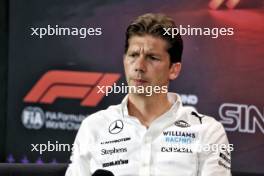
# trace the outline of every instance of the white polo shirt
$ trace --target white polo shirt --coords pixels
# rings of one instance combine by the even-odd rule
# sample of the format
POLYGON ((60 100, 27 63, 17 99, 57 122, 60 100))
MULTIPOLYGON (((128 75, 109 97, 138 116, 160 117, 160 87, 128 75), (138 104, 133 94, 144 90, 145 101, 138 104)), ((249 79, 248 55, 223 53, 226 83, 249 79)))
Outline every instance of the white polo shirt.
POLYGON ((127 106, 128 96, 125 97, 121 104, 112 106, 89 116, 83 121, 76 137, 74 144, 74 150, 71 157, 72 162, 69 166, 66 172, 66 176, 89 176, 97 170, 102 169, 111 171, 116 176, 213 176, 224 176, 231 175, 230 168, 231 159, 228 140, 223 126, 213 118, 199 114, 192 107, 183 107, 179 95, 172 93, 168 93, 168 99, 173 105, 170 110, 163 114, 151 123, 148 129, 141 124, 137 117, 129 116, 127 106))

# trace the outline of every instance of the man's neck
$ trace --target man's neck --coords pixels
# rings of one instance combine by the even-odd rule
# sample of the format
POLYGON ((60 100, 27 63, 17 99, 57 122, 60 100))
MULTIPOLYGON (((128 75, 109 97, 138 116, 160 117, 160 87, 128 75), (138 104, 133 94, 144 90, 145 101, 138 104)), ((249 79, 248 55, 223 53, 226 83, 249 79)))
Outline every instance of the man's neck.
POLYGON ((128 99, 128 111, 129 115, 134 116, 139 119, 139 120, 144 126, 149 127, 151 123, 161 115, 170 109, 171 105, 172 104, 168 101, 167 94, 154 94, 151 96, 133 94, 129 94, 128 99))

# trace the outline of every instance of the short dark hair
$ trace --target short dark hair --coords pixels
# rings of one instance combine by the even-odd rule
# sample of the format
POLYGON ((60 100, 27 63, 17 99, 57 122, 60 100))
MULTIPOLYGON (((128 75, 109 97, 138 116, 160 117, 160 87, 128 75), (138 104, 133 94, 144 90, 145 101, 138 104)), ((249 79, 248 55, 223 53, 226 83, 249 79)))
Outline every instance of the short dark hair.
POLYGON ((171 63, 181 62, 183 47, 183 42, 180 34, 178 34, 172 38, 171 35, 164 35, 165 31, 164 28, 176 28, 176 26, 172 18, 169 17, 163 14, 159 14, 147 13, 136 18, 127 28, 126 32, 125 49, 125 53, 127 52, 129 45, 129 39, 133 36, 137 36, 150 35, 164 39, 167 42, 168 46, 168 50, 167 50, 170 56, 170 59, 171 63))

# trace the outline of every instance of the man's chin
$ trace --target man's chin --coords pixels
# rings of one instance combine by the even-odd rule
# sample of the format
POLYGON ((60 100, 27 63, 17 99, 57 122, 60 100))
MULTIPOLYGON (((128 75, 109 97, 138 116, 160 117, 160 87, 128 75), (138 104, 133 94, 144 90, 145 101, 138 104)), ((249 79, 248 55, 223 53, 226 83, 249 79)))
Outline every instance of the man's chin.
POLYGON ((150 93, 142 93, 134 92, 132 93, 128 93, 131 95, 141 97, 150 97, 154 95, 150 93))
POLYGON ((146 86, 140 85, 138 86, 130 86, 129 93, 132 94, 140 96, 150 96, 152 95, 152 91, 148 89, 150 86, 146 86))

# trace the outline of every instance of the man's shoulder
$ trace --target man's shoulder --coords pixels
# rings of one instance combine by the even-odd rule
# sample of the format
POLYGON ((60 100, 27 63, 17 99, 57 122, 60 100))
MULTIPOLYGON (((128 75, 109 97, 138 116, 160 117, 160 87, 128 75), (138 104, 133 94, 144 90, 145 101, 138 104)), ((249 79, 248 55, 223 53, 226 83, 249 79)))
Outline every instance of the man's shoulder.
POLYGON ((214 118, 214 117, 207 115, 199 113, 194 107, 189 106, 186 106, 182 107, 182 112, 184 119, 188 121, 188 123, 192 124, 201 125, 208 125, 217 126, 222 124, 214 118))

